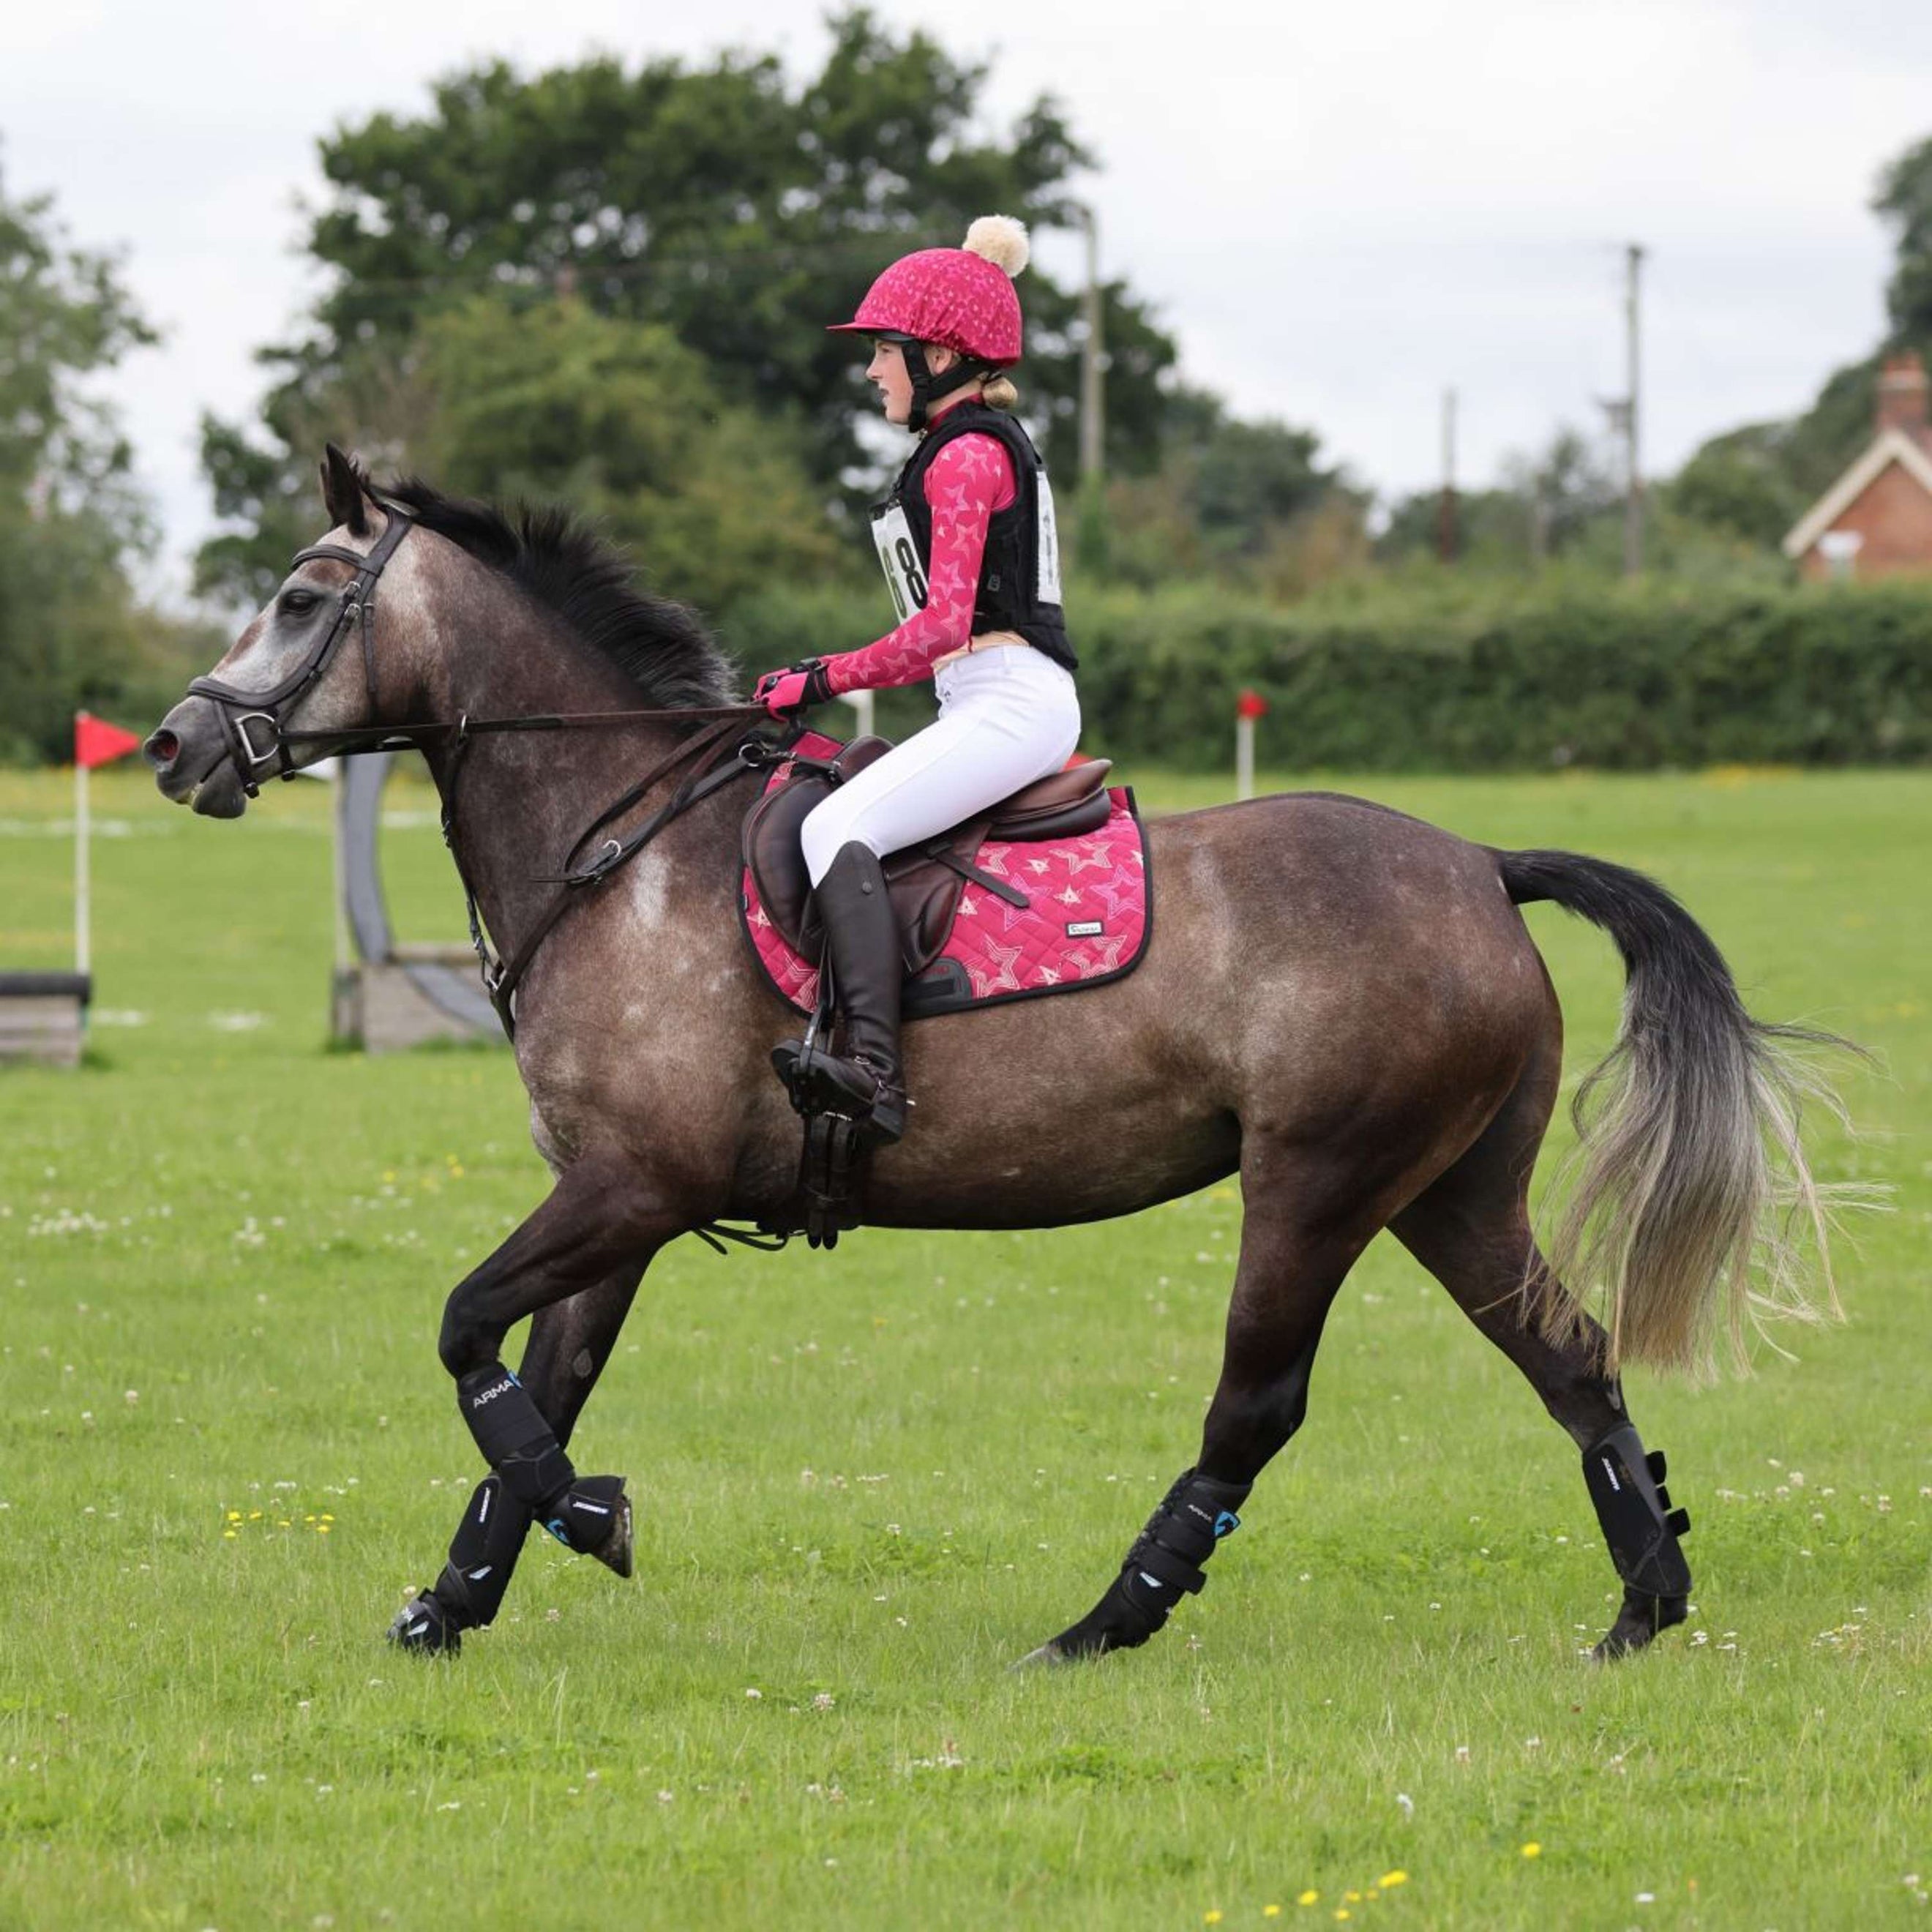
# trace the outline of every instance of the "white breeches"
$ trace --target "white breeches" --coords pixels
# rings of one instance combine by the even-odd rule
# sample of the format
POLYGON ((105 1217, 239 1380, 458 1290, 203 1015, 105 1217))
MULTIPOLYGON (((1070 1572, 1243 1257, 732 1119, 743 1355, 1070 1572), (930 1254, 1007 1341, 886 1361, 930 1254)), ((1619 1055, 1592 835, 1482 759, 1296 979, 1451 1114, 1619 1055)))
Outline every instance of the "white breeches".
POLYGON ((804 820, 800 836, 811 880, 815 886, 845 843, 857 840, 880 857, 939 834, 1064 764, 1077 746, 1082 722, 1074 680, 1070 673, 1030 646, 979 650, 941 667, 935 676, 940 717, 832 792, 804 820))

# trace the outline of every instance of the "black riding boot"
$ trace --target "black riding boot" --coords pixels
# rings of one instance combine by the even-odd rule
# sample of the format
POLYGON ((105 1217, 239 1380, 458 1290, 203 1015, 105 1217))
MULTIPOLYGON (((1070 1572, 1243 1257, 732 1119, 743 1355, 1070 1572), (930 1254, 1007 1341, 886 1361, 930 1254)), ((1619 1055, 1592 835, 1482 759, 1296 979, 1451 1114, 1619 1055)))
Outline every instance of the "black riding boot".
POLYGON ((862 1114, 866 1137, 874 1143, 897 1141, 904 1132, 907 1108, 899 1045, 901 998, 904 968, 898 927, 878 859, 866 845, 854 840, 842 846, 814 892, 826 936, 827 962, 843 1025, 842 1058, 815 1044, 807 1056, 802 1041, 788 1042, 774 1051, 772 1063, 796 1097, 808 1098, 817 1110, 862 1114))

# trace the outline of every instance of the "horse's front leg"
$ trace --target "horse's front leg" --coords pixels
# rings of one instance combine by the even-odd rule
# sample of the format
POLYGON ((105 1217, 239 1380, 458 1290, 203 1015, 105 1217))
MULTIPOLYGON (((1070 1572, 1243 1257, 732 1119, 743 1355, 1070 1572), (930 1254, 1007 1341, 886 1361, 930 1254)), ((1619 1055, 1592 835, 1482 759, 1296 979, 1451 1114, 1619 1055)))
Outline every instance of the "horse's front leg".
MULTIPOLYGON (((530 1508, 506 1492, 494 1472, 483 1478, 469 1501, 439 1580, 398 1612, 389 1630, 391 1639, 406 1648, 431 1652, 458 1650, 464 1630, 490 1624, 500 1608, 533 1517, 530 1508)), ((574 1424, 612 1352, 636 1292, 640 1270, 628 1265, 607 1280, 535 1313, 518 1377, 562 1444, 568 1445, 574 1424)))
POLYGON ((572 1550, 594 1556, 623 1576, 631 1574, 631 1507, 620 1476, 579 1476, 562 1443, 617 1333, 637 1282, 651 1256, 686 1223, 627 1163, 584 1160, 565 1171, 548 1200, 448 1298, 439 1346, 443 1364, 457 1382, 459 1409, 492 1472, 472 1498, 441 1580, 398 1617, 392 1635, 411 1648, 449 1648, 461 1629, 493 1617, 530 1522, 536 1520, 572 1550), (550 1310, 559 1316, 534 1325, 526 1364, 537 1371, 533 1385, 512 1374, 500 1359, 506 1336, 518 1320, 550 1310), (572 1324, 561 1310, 580 1302, 582 1327, 572 1346, 572 1324))

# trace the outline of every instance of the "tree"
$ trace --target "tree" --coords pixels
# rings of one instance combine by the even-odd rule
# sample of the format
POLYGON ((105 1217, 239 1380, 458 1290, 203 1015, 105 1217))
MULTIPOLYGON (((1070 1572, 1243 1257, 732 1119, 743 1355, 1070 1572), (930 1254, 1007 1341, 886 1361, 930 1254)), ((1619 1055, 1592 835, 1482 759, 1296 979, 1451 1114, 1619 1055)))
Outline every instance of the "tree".
MULTIPOLYGON (((428 322, 486 292, 532 298, 566 292, 602 316, 661 326, 705 362, 723 399, 796 430, 806 464, 829 496, 851 490, 870 465, 855 426, 871 406, 860 356, 823 325, 849 315, 874 274, 910 248, 958 242, 973 217, 997 209, 1047 227, 1070 220, 1070 177, 1089 162, 1054 103, 1042 98, 997 134, 981 122, 986 65, 956 58, 922 32, 896 36, 862 8, 833 16, 831 48, 819 73, 794 83, 775 57, 731 53, 700 68, 666 58, 634 68, 604 58, 526 76, 498 62, 446 79, 420 118, 381 112, 322 143, 330 196, 310 220, 308 248, 334 276, 304 340, 267 352, 282 376, 268 404, 266 446, 224 424, 208 425, 204 454, 225 512, 244 516, 295 491, 311 459, 290 434, 379 362, 403 363, 428 322)), ((1174 344, 1122 284, 1106 290, 1110 461, 1142 469, 1155 460, 1174 344)), ((1078 379, 1077 298, 1034 268, 1022 282, 1030 341, 1021 382, 1054 463, 1072 466, 1078 379)), ((204 560, 212 582, 232 574, 236 558, 218 550, 204 560)))
POLYGON ((73 246, 46 196, 10 201, 0 179, 0 758, 70 756, 72 713, 77 707, 146 711, 176 678, 186 649, 181 632, 136 607, 123 557, 150 539, 146 508, 130 482, 128 446, 111 410, 88 393, 86 380, 154 337, 125 289, 112 256, 73 246))
POLYGON ((786 428, 723 400, 701 361, 664 328, 602 316, 574 301, 544 302, 506 319, 500 299, 484 296, 428 322, 420 338, 420 377, 435 400, 417 451, 424 468, 442 486, 481 496, 567 500, 594 516, 633 550, 653 589, 715 612, 752 590, 823 578, 838 561, 834 534, 786 428))
POLYGON ((1932 342, 1932 137, 1928 137, 1896 158, 1882 172, 1873 209, 1897 228, 1895 266, 1887 288, 1887 304, 1895 346, 1923 346, 1932 342))
POLYGON ((1879 371, 1886 352, 1913 348, 1932 364, 1932 137, 1901 152, 1880 172, 1871 208, 1895 231, 1895 255, 1886 292, 1889 337, 1870 354, 1832 373, 1808 410, 1794 419, 1728 432, 1700 448, 1679 476, 1690 484, 1690 499, 1677 505, 1693 515, 1714 510, 1720 494, 1730 506, 1712 526, 1749 532, 1762 542, 1774 542, 1854 460, 1873 434, 1879 371), (1774 532, 1780 504, 1790 513, 1774 532), (1746 496, 1755 496, 1756 508, 1747 507, 1746 496))
POLYGON ((1794 479, 1790 449, 1792 433, 1790 424, 1751 424, 1708 440, 1693 455, 1663 493, 1668 508, 1690 523, 1766 549, 1776 546, 1806 508, 1809 496, 1794 479))
MULTIPOLYGON (((1621 503, 1621 487, 1598 448, 1585 434, 1568 425, 1559 427, 1541 452, 1517 454, 1504 460, 1500 488, 1459 491, 1456 501, 1456 560, 1479 571, 1516 573, 1559 557, 1611 566, 1606 542, 1621 503)), ((1376 548, 1379 557, 1392 562, 1436 555, 1441 493, 1432 489, 1397 500, 1376 548)))
POLYGON ((1326 562, 1358 548, 1363 506, 1338 469, 1319 464, 1318 434, 1274 419, 1244 420, 1232 416, 1218 397, 1184 384, 1169 392, 1160 440, 1161 465, 1150 475, 1117 481, 1108 492, 1108 520, 1113 542, 1109 574, 1126 580, 1150 583, 1176 576, 1219 575, 1269 589, 1280 589, 1328 568, 1326 562))
POLYGON ((46 196, 11 203, 0 177, 0 490, 10 502, 30 493, 40 507, 73 512, 108 506, 124 512, 129 452, 110 412, 80 386, 86 376, 117 362, 128 350, 157 339, 122 284, 113 256, 70 246, 46 196))

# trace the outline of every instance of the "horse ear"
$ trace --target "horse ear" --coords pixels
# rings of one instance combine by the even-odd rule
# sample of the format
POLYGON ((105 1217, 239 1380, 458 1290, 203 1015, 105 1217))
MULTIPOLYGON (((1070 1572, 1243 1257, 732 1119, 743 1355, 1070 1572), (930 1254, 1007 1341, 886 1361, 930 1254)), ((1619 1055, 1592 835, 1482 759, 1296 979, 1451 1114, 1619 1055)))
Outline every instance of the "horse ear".
POLYGON ((344 527, 352 536, 365 536, 369 527, 366 510, 366 478, 355 461, 332 442, 327 445, 320 470, 324 504, 333 525, 344 527))

